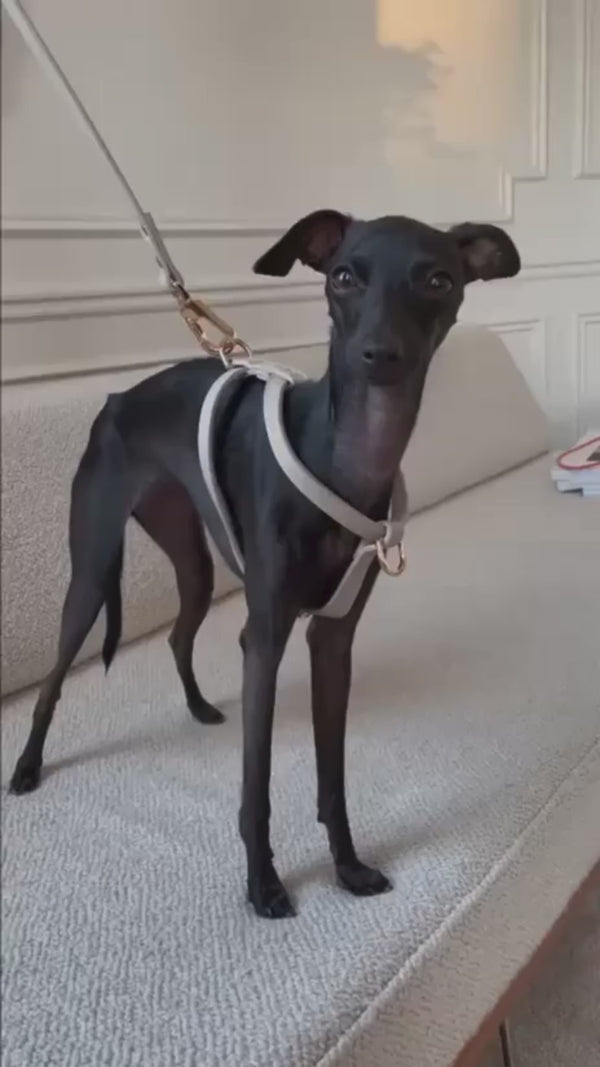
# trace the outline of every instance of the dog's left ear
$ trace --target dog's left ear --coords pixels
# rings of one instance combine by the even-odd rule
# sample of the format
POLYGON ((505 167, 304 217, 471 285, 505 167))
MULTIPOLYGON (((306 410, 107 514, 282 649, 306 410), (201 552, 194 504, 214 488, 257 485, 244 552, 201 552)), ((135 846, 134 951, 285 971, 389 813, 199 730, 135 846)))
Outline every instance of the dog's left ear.
POLYGON ((352 218, 334 210, 324 209, 313 213, 299 220, 286 232, 282 238, 256 261, 253 268, 255 273, 277 276, 287 275, 297 260, 317 271, 326 272, 327 265, 339 247, 352 218))
POLYGON ((510 237, 501 229, 492 225, 464 223, 451 228, 449 232, 457 241, 462 257, 466 283, 480 278, 485 281, 503 277, 512 277, 519 272, 521 265, 519 254, 510 237))

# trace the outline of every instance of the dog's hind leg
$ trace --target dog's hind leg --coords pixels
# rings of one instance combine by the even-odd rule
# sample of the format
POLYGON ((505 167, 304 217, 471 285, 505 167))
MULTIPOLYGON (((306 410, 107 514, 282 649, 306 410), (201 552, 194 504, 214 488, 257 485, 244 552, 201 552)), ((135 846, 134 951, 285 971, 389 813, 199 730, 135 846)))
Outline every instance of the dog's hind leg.
POLYGON ((133 477, 123 447, 107 410, 103 409, 92 427, 90 440, 73 481, 71 496, 70 531, 71 577, 63 608, 57 660, 53 669, 44 682, 34 709, 32 726, 28 740, 16 766, 11 782, 11 791, 20 794, 34 790, 40 781, 44 745, 65 676, 105 601, 107 605, 108 630, 104 648, 104 658, 107 666, 116 647, 120 632, 120 577, 124 528, 133 503, 132 486, 133 477))
POLYGON ((204 698, 195 679, 192 662, 194 641, 198 630, 208 612, 214 587, 214 568, 203 526, 195 506, 185 488, 173 479, 154 484, 135 507, 134 516, 143 528, 171 560, 175 570, 180 600, 180 610, 169 639, 178 672, 183 684, 188 707, 195 719, 205 723, 218 723, 224 720, 224 715, 204 698))

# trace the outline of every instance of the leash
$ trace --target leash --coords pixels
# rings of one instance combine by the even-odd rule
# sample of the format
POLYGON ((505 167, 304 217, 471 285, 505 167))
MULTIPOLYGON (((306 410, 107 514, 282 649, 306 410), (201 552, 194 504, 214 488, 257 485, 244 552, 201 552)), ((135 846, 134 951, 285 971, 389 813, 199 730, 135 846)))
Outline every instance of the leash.
POLYGON ((37 28, 31 17, 18 0, 1 0, 4 9, 20 33, 25 43, 58 90, 62 93, 84 129, 94 142, 112 171, 136 216, 142 237, 151 248, 160 272, 161 283, 174 298, 180 314, 202 348, 211 355, 219 356, 226 366, 230 365, 232 356, 237 355, 236 362, 245 363, 251 361, 252 353, 248 344, 238 336, 233 327, 200 298, 191 296, 185 285, 183 276, 173 262, 151 213, 145 210, 84 105, 37 28), (211 339, 205 325, 210 324, 221 336, 218 340, 211 339))
POLYGON ((213 450, 215 421, 234 385, 251 375, 265 381, 263 412, 268 438, 277 462, 292 484, 318 508, 339 524, 360 538, 359 546, 337 589, 325 606, 315 613, 337 617, 345 615, 356 598, 371 563, 376 559, 384 573, 394 576, 402 574, 406 565, 402 538, 407 511, 406 492, 402 475, 398 472, 392 494, 388 519, 378 523, 363 515, 317 480, 297 458, 288 441, 283 419, 283 396, 287 387, 305 375, 277 364, 255 360, 249 345, 239 337, 232 326, 201 299, 190 295, 182 275, 174 263, 151 213, 145 210, 87 110, 20 0, 1 0, 2 5, 33 55, 65 98, 80 123, 101 152, 137 217, 141 235, 150 247, 159 268, 161 282, 174 298, 180 314, 204 351, 221 359, 227 372, 216 379, 203 402, 198 426, 198 448, 201 470, 228 548, 230 566, 241 575, 244 569, 244 562, 227 507, 216 478, 213 450), (221 335, 214 341, 208 334, 207 323, 221 335), (397 548, 397 559, 393 564, 388 557, 390 548, 397 548))

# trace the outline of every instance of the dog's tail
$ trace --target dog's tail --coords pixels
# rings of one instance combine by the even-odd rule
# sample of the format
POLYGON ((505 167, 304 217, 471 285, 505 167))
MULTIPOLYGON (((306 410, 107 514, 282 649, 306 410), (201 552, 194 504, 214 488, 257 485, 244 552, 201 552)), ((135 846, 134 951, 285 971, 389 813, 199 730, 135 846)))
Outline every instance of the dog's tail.
POLYGON ((116 555, 111 566, 107 577, 105 602, 106 610, 106 634, 102 649, 102 657, 107 673, 111 664, 121 636, 122 622, 121 578, 123 561, 123 541, 121 541, 116 555))

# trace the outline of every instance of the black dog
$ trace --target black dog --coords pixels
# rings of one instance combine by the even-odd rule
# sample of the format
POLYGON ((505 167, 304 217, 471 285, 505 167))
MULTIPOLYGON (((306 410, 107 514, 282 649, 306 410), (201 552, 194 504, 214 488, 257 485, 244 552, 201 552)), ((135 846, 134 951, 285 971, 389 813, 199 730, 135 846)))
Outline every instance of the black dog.
MULTIPOLYGON (((466 282, 515 275, 521 267, 517 250, 504 231, 489 225, 462 224, 446 233, 401 216, 360 223, 334 211, 319 211, 299 221, 254 265, 257 273, 286 276, 297 259, 324 274, 332 328, 328 371, 320 381, 299 384, 287 389, 284 413, 290 443, 307 468, 326 485, 374 520, 386 516, 391 486, 416 420, 430 358, 456 320, 466 282)), ((63 610, 57 663, 42 688, 34 713, 31 733, 11 780, 14 793, 28 792, 39 784, 44 742, 66 672, 105 602, 108 622, 103 654, 107 668, 117 647, 121 625, 120 579, 125 525, 131 514, 174 562, 181 603, 170 641, 191 713, 202 722, 219 722, 222 717, 200 693, 192 668, 192 643, 212 601, 213 569, 202 522, 215 517, 197 462, 197 425, 203 397, 223 368, 218 359, 200 359, 176 365, 109 399, 92 426, 89 442, 73 481, 70 523, 71 579, 63 610)), ((239 825, 247 853, 249 898, 259 914, 275 918, 293 914, 293 907, 273 865, 269 840, 271 739, 277 670, 294 622, 301 613, 314 611, 330 599, 359 542, 305 499, 287 479, 271 453, 262 416, 262 382, 248 378, 232 400, 218 429, 217 476, 243 550, 248 617, 240 639, 243 651, 243 786, 239 825)), ((312 704, 318 775, 318 819, 326 825, 339 883, 357 895, 377 894, 391 888, 386 876, 357 859, 347 819, 344 780, 344 743, 353 635, 379 569, 374 563, 352 608, 342 620, 315 616, 308 627, 312 677, 312 704)))

